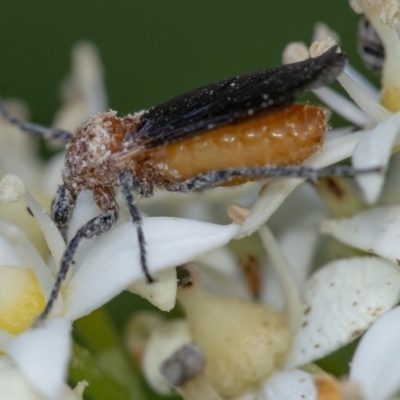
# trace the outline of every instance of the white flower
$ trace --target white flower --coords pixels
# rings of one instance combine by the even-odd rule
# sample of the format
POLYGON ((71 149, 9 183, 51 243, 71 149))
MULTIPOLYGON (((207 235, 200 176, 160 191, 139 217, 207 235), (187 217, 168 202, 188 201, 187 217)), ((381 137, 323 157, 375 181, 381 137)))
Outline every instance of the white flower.
POLYGON ((350 380, 358 384, 365 396, 366 400, 386 400, 395 394, 400 388, 400 374, 399 357, 397 357, 400 351, 398 337, 400 326, 400 308, 398 307, 379 318, 366 333, 359 344, 353 357, 349 376, 350 380))
MULTIPOLYGON (((26 379, 19 369, 9 360, 4 357, 0 359, 0 389, 2 400, 17 400, 21 399, 26 400, 44 400, 43 396, 34 389, 26 379)), ((85 384, 83 383, 73 390, 66 385, 64 385, 58 398, 60 400, 83 400, 82 396, 85 384)), ((52 365, 49 365, 49 372, 52 368, 52 365)))
MULTIPOLYGON (((364 332, 379 315, 393 307, 399 299, 400 293, 397 288, 400 276, 395 266, 378 258, 353 258, 330 263, 318 273, 309 284, 305 296, 311 307, 305 306, 303 319, 300 323, 301 328, 296 328, 298 321, 299 296, 293 293, 293 287, 278 268, 287 298, 288 317, 292 327, 297 332, 292 350, 286 362, 288 367, 299 365, 318 359, 339 348, 364 332), (359 284, 360 280, 366 283, 366 288, 360 291, 359 284), (387 291, 388 282, 393 286, 393 290, 387 291), (343 291, 343 283, 348 285, 343 291)), ((356 99, 361 99, 361 109, 372 112, 372 119, 360 110, 358 114, 364 125, 371 125, 372 120, 383 120, 382 124, 373 129, 367 134, 363 131, 354 134, 349 131, 335 132, 328 134, 324 149, 309 160, 308 165, 322 167, 349 157, 356 151, 353 161, 356 167, 384 166, 389 158, 391 149, 397 138, 398 128, 398 116, 385 120, 391 113, 384 110, 375 100, 367 99, 357 92, 358 87, 347 79, 347 87, 356 99), (383 142, 384 146, 376 146, 377 139, 383 142)), ((274 179, 267 183, 242 226, 239 235, 245 235, 259 228, 271 215, 283 201, 303 180, 299 179, 274 179)), ((312 245, 301 257, 297 256, 302 249, 294 244, 295 240, 291 240, 292 247, 287 246, 289 257, 301 264, 305 260, 303 269, 305 273, 311 264, 310 256, 314 250, 316 242, 313 235, 309 235, 312 245)), ((381 177, 363 177, 364 181, 360 182, 368 200, 372 203, 379 194, 383 181, 381 177)), ((280 262, 279 251, 269 251, 276 254, 275 262, 280 262)), ((306 239, 298 229, 297 239, 306 239)), ((347 106, 351 103, 340 98, 340 102, 347 106)), ((318 219, 315 214, 314 225, 318 219)), ((293 224, 294 233, 297 225, 293 224)))
MULTIPOLYGON (((353 217, 327 221, 322 224, 322 232, 330 234, 343 243, 382 257, 356 258, 332 262, 315 273, 308 285, 308 301, 314 299, 312 307, 307 308, 302 320, 303 330, 297 335, 287 366, 294 366, 323 357, 324 351, 320 352, 320 346, 329 348, 329 342, 334 343, 342 336, 343 344, 350 341, 346 334, 351 334, 351 326, 356 328, 361 321, 364 331, 377 315, 388 310, 398 302, 398 265, 399 255, 397 249, 398 234, 396 224, 399 212, 398 206, 388 207, 378 207, 356 213, 353 217), (327 306, 323 299, 329 299, 338 277, 342 283, 337 293, 343 303, 341 307, 327 306), (308 314, 318 325, 313 325, 308 318, 308 314), (396 286, 393 291, 386 289, 392 285, 396 286), (378 305, 386 303, 384 310, 378 305), (357 298, 364 290, 368 291, 357 298), (366 285, 365 279, 371 283, 366 285)), ((384 400, 390 398, 400 387, 400 378, 396 364, 397 342, 392 339, 400 322, 398 308, 380 317, 364 335, 353 358, 349 376, 350 384, 361 398, 384 400)), ((360 76, 348 68, 338 79, 371 121, 383 121, 366 132, 354 150, 353 165, 360 167, 369 166, 376 162, 383 166, 387 163, 392 151, 399 143, 400 122, 398 114, 390 115, 368 95, 366 88, 352 79, 360 76)), ((325 398, 321 392, 316 377, 309 375, 299 380, 299 370, 275 375, 266 382, 256 399, 294 399, 300 393, 307 399, 325 398)), ((393 111, 398 111, 400 104, 396 98, 398 74, 389 66, 395 58, 397 71, 398 59, 395 52, 387 57, 383 83, 383 104, 393 111), (394 75, 388 80, 389 70, 394 75)), ((383 180, 375 176, 363 176, 358 179, 364 190, 367 202, 372 203, 376 201, 383 186, 383 180)), ((348 114, 344 106, 347 100, 331 96, 327 88, 316 90, 323 98, 336 103, 334 109, 344 116, 355 115, 359 125, 372 124, 358 112, 348 114)), ((391 170, 382 200, 391 204, 399 202, 396 167, 391 170)), ((392 27, 384 27, 379 24, 378 33, 382 36, 387 52, 398 47, 399 38, 392 27), (390 45, 384 40, 391 40, 390 45)), ((360 2, 360 10, 365 12, 375 27, 380 10, 382 19, 384 10, 378 8, 378 2, 360 2)), ((333 385, 337 393, 345 393, 348 387, 337 382, 333 385)), ((357 336, 361 333, 355 329, 353 333, 357 336)), ((356 81, 363 82, 363 78, 356 81)))
MULTIPOLYGON (((51 315, 52 318, 62 318, 66 321, 72 321, 89 313, 109 300, 136 281, 144 280, 138 263, 139 257, 139 249, 135 239, 135 230, 130 222, 124 222, 114 229, 109 234, 95 240, 76 257, 76 267, 64 287, 58 302, 51 315)), ((159 277, 157 271, 189 261, 202 253, 226 243, 234 236, 238 229, 236 225, 221 226, 188 220, 169 218, 145 218, 144 223, 144 231, 146 235, 149 252, 149 268, 155 277, 159 277)), ((8 241, 7 250, 1 253, 0 265, 8 265, 2 276, 24 266, 28 278, 12 273, 11 281, 1 280, 11 292, 10 296, 2 301, 2 306, 18 324, 22 315, 26 318, 25 330, 41 310, 50 292, 54 279, 51 271, 18 229, 2 221, 3 238, 8 241), (32 298, 32 287, 38 287, 37 295, 41 301, 35 303, 32 298), (20 307, 22 299, 27 299, 25 309, 20 307)), ((43 375, 25 372, 33 368, 35 372, 46 371, 47 365, 44 361, 37 366, 36 357, 29 357, 30 352, 36 353, 38 347, 25 344, 24 351, 13 351, 21 346, 21 337, 17 337, 7 346, 13 332, 7 332, 8 324, 0 332, 0 338, 4 339, 0 345, 13 359, 36 387, 50 398, 56 398, 61 388, 66 371, 65 360, 68 360, 69 345, 62 346, 57 340, 58 334, 51 335, 46 339, 50 347, 52 337, 59 347, 57 352, 43 352, 42 358, 46 360, 46 355, 57 356, 62 363, 62 373, 46 381, 41 380, 43 375)), ((55 225, 35 201, 28 196, 29 206, 43 230, 56 265, 64 250, 65 246, 55 225)), ((176 281, 170 277, 171 285, 166 285, 162 280, 154 285, 155 289, 147 290, 145 294, 161 307, 170 309, 174 305, 176 289, 176 281)))
POLYGON ((288 400, 301 398, 307 400, 334 398, 361 398, 367 400, 383 400, 399 398, 394 396, 400 388, 400 373, 399 358, 395 356, 400 351, 398 339, 400 324, 400 308, 397 307, 379 318, 371 327, 362 338, 351 361, 348 381, 339 382, 330 377, 319 374, 312 375, 304 371, 296 370, 278 373, 273 376, 262 386, 255 400, 288 400), (325 385, 320 385, 321 377, 325 385))
MULTIPOLYGON (((47 399, 54 399, 59 397, 65 382, 70 352, 70 333, 72 321, 91 312, 131 285, 131 290, 144 296, 164 310, 169 310, 175 305, 176 287, 176 271, 168 268, 188 261, 203 253, 226 243, 236 234, 238 227, 234 224, 223 226, 175 218, 144 218, 144 230, 148 246, 150 270, 159 281, 151 287, 144 283, 143 275, 139 267, 139 254, 134 226, 124 216, 124 206, 118 226, 105 236, 83 244, 75 258, 76 263, 69 275, 48 321, 41 328, 27 329, 42 310, 49 296, 60 259, 65 249, 64 241, 50 218, 29 193, 24 197, 45 236, 43 253, 45 257, 47 246, 52 256, 48 267, 23 233, 33 219, 26 211, 26 206, 21 203, 17 212, 20 229, 5 220, 0 220, 0 274, 3 287, 2 292, 0 327, 0 349, 7 354, 32 386, 47 399)), ((77 47, 75 63, 79 64, 66 87, 66 105, 59 115, 56 124, 71 129, 78 119, 85 118, 88 113, 105 106, 105 95, 99 103, 98 92, 103 90, 101 72, 92 74, 93 70, 99 67, 91 46, 84 44, 77 47)), ((84 194, 78 199, 69 235, 73 234, 75 229, 97 212, 91 197, 84 194)), ((16 201, 23 194, 17 179, 4 178, 0 186, 3 201, 16 201)), ((0 152, 1 168, 13 170, 18 164, 12 162, 18 158, 26 159, 30 157, 19 157, 20 145, 9 145, 6 152, 0 152)), ((34 175, 38 182, 37 187, 43 188, 43 170, 38 168, 34 175)), ((29 177, 30 165, 22 163, 22 175, 29 177)), ((7 205, 0 205, 4 207, 3 216, 12 216, 7 205)), ((5 139, 10 134, 5 132, 5 139)), ((4 124, 5 130, 10 128, 4 124)))
MULTIPOLYGON (((210 393, 215 392, 208 380, 217 379, 218 389, 228 396, 239 394, 264 380, 276 368, 292 369, 321 358, 348 343, 360 335, 383 313, 391 309, 400 299, 400 273, 390 257, 354 257, 329 262, 307 280, 318 243, 316 225, 324 213, 319 205, 296 218, 288 216, 278 237, 293 270, 298 266, 297 285, 292 278, 285 257, 270 231, 262 226, 303 179, 269 179, 242 225, 231 224, 223 226, 183 219, 162 217, 144 218, 143 223, 150 272, 159 280, 156 284, 146 285, 139 267, 139 252, 135 229, 122 206, 119 224, 102 237, 82 243, 50 319, 44 326, 36 329, 27 329, 48 297, 65 245, 53 222, 28 194, 27 201, 43 232, 53 260, 48 267, 20 232, 9 224, 0 222, 1 236, 8 251, 0 255, 0 271, 18 290, 3 291, 9 296, 2 304, 14 320, 21 321, 18 309, 29 310, 24 327, 15 332, 4 328, 0 333, 0 346, 29 383, 48 399, 58 398, 63 391, 69 357, 71 322, 88 314, 127 288, 141 295, 163 310, 170 311, 175 304, 177 288, 175 266, 186 263, 226 244, 233 238, 240 238, 259 230, 283 289, 284 305, 283 310, 288 326, 283 323, 279 314, 259 304, 228 299, 225 304, 220 300, 202 314, 202 307, 213 302, 194 302, 197 312, 189 311, 188 319, 201 318, 199 324, 191 323, 191 338, 201 342, 211 366, 202 378, 210 393), (270 341, 271 352, 249 335, 247 330, 256 331, 260 329, 270 341), (225 374, 216 368, 211 350, 217 343, 216 354, 232 369, 225 374), (228 329, 232 336, 231 347, 223 340, 228 329), (290 334, 294 337, 291 351, 286 355, 290 334), (270 316, 267 324, 258 316, 266 313, 270 316), (38 301, 25 301, 33 298, 32 287, 38 301), (53 374, 44 378, 48 368, 53 374), (244 336, 248 348, 241 345, 244 336), (38 357, 43 357, 43 363, 37 364, 38 357), (24 307, 16 306, 25 299, 24 307)), ((374 97, 365 94, 347 69, 339 79, 357 105, 325 88, 316 92, 338 111, 348 108, 345 114, 364 129, 354 133, 349 129, 329 132, 323 148, 306 162, 306 166, 323 167, 353 156, 353 164, 356 168, 385 167, 393 147, 399 144, 399 116, 379 104, 374 97)), ((107 101, 103 85, 101 68, 90 46, 86 44, 76 50, 76 69, 69 80, 64 93, 66 104, 55 125, 71 130, 91 112, 104 109, 107 101)), ((144 354, 143 364, 147 375, 155 387, 162 386, 163 381, 152 373, 160 358, 160 349, 171 352, 188 332, 179 328, 180 338, 169 347, 163 347, 163 329, 158 324, 144 354)), ((78 199, 68 236, 72 236, 81 225, 98 213, 90 195, 83 193, 78 199)), ((368 204, 376 201, 383 185, 383 176, 371 175, 358 179, 368 204)), ((283 397, 262 397, 272 388, 278 387, 290 374, 296 382, 305 374, 297 370, 273 375, 258 393, 258 399, 283 397)), ((208 219, 213 216, 209 208, 174 202, 179 211, 198 217, 208 219)), ((220 285, 236 297, 250 297, 249 291, 233 282, 236 274, 230 269, 228 283, 220 285)), ((308 399, 316 395, 315 380, 306 378, 305 385, 285 388, 304 392, 308 399)), ((47 190, 52 190, 60 177, 60 156, 47 177, 47 190)), ((283 301, 263 286, 262 301, 273 300, 277 307, 283 301)), ((221 271, 213 272, 208 281, 218 285, 228 280, 221 271)), ((353 231, 353 241, 365 242, 368 235, 353 231)), ((310 51, 319 51, 326 42, 317 42, 310 51)), ((212 264, 218 258, 215 253, 207 259, 212 264)), ((221 189, 214 197, 231 192, 221 189)), ((160 194, 163 202, 171 195, 160 194)), ((276 217, 276 223, 282 225, 282 218, 276 217)), ((351 241, 343 234, 339 234, 344 241, 351 241)), ((365 231, 369 235, 371 218, 365 231)), ((369 250, 381 256, 377 249, 369 250)))
MULTIPOLYGON (((381 315, 397 304, 400 299, 400 272, 397 265, 376 257, 355 257, 331 262, 321 268, 308 279, 303 294, 298 293, 285 258, 271 233, 265 228, 261 228, 260 234, 273 263, 283 288, 286 301, 285 313, 294 337, 292 347, 284 362, 286 372, 322 358, 349 343, 362 334, 381 315)), ((221 314, 219 323, 215 318, 209 330, 196 331, 209 319, 210 307, 217 313, 217 299, 214 306, 210 305, 203 299, 190 292, 191 304, 196 304, 196 310, 189 308, 189 319, 197 318, 198 324, 189 323, 191 338, 202 347, 209 362, 214 364, 214 356, 220 359, 222 364, 223 351, 212 353, 202 346, 209 338, 211 342, 219 343, 218 336, 224 337, 228 333, 231 337, 236 331, 239 338, 242 330, 251 326, 246 317, 235 311, 235 303, 232 298, 232 310, 227 306, 230 300, 226 299, 225 313, 230 316, 229 320, 221 314)), ((142 341, 143 367, 147 376, 157 390, 165 391, 165 381, 161 380, 156 367, 166 358, 165 351, 171 352, 188 341, 187 334, 171 336, 167 323, 150 327, 150 339, 145 345, 142 341), (160 353, 158 347, 166 350, 160 353), (173 346, 166 344, 172 342, 173 346)), ((256 399, 287 399, 284 395, 280 397, 262 397, 276 389, 279 382, 289 379, 298 382, 297 376, 298 372, 274 375, 262 385, 256 399)), ((235 342, 233 339, 225 344, 228 354, 241 354, 241 346, 229 346, 235 342)), ((317 393, 313 378, 309 377, 311 384, 304 386, 305 393, 317 393)), ((302 258, 309 259, 309 255, 303 252, 303 256, 291 258, 296 262, 291 266, 294 270, 297 262, 302 264, 302 258)), ((287 252, 301 255, 300 245, 296 246, 292 241, 293 246, 287 252)), ((287 231, 293 231, 294 236, 301 237, 301 231, 294 226, 287 231)), ((251 354, 251 341, 249 337, 245 345, 247 355, 251 354)), ((217 373, 210 375, 206 368, 205 376, 213 382, 217 373)), ((231 373, 240 366, 233 364, 231 373)), ((285 384, 286 391, 293 386, 285 384)), ((288 235, 281 235, 284 241, 288 235)), ((303 268, 303 273, 307 275, 307 270, 303 268)), ((251 305, 247 313, 251 314, 251 305)), ((258 355, 263 354, 259 348, 258 355)), ((193 398, 186 395, 187 400, 193 398)))
MULTIPOLYGON (((50 290, 53 278, 50 271, 34 248, 17 228, 1 220, 0 225, 0 240, 1 250, 0 257, 1 293, 0 347, 10 358, 36 390, 47 399, 59 398, 63 387, 69 359, 70 347, 70 322, 64 319, 53 320, 42 327, 25 331, 44 307, 45 301, 44 292, 50 290), (40 364, 36 361, 40 359, 40 364)), ((5 370, 0 370, 1 380, 5 370)), ((7 357, 3 356, 3 360, 7 357)))

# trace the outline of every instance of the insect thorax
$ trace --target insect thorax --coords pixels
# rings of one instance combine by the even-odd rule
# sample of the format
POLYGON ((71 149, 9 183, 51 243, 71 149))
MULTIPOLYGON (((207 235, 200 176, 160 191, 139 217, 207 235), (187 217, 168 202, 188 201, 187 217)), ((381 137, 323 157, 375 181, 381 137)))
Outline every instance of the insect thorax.
POLYGON ((66 147, 65 167, 63 173, 63 179, 65 184, 73 193, 77 193, 82 190, 92 190, 96 187, 101 186, 113 186, 117 184, 118 174, 123 170, 135 172, 136 165, 136 161, 132 159, 125 162, 123 166, 117 166, 113 160, 113 155, 121 151, 123 141, 127 133, 134 131, 138 121, 138 117, 131 115, 121 118, 116 117, 116 112, 111 111, 107 112, 97 113, 91 116, 85 123, 80 126, 66 147))

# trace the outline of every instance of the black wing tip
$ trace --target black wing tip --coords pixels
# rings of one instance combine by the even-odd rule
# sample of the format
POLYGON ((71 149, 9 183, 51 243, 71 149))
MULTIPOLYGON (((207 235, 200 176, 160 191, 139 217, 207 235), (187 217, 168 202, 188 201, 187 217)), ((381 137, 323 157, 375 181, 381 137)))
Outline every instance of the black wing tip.
POLYGON ((336 78, 343 70, 346 64, 347 60, 346 56, 342 51, 338 51, 339 47, 338 45, 334 45, 317 57, 313 58, 315 65, 320 67, 321 71, 318 77, 309 87, 309 89, 313 89, 328 85, 333 82, 336 78))
POLYGON ((338 45, 334 45, 330 47, 330 48, 320 55, 315 58, 319 59, 324 63, 330 64, 333 67, 337 66, 338 67, 342 70, 346 64, 347 58, 346 54, 341 51, 338 45))

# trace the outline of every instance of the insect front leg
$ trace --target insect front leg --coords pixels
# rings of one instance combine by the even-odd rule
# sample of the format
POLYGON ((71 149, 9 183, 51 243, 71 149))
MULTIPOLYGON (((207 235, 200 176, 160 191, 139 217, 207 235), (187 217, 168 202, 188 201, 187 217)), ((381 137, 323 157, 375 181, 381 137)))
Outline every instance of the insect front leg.
POLYGON ((142 224, 142 219, 138 208, 135 202, 133 193, 135 191, 144 192, 147 190, 144 188, 137 190, 140 186, 140 182, 128 172, 123 172, 119 174, 119 181, 121 188, 121 190, 126 200, 128 208, 132 221, 136 228, 138 239, 140 254, 140 261, 142 269, 148 283, 155 282, 155 280, 151 275, 148 268, 147 262, 146 245, 142 224))
POLYGON ((37 135, 45 139, 60 139, 65 142, 67 142, 72 138, 72 133, 64 130, 59 129, 55 129, 44 127, 40 125, 18 119, 10 115, 1 98, 0 99, 0 112, 7 121, 16 126, 23 131, 37 135))
POLYGON ((285 177, 302 178, 314 180, 323 177, 331 176, 352 177, 362 174, 378 173, 383 171, 381 167, 376 167, 361 169, 356 169, 350 166, 332 166, 318 169, 306 166, 280 166, 270 165, 272 166, 233 168, 224 170, 208 172, 189 179, 181 183, 173 183, 167 186, 167 190, 175 192, 198 192, 225 184, 237 178, 253 178, 260 179, 272 177, 285 177))
POLYGON ((54 198, 51 205, 51 217, 57 226, 64 236, 69 224, 71 219, 72 213, 75 203, 75 199, 65 185, 61 185, 58 189, 54 198))
POLYGON ((59 294, 61 285, 65 279, 80 243, 85 238, 90 239, 101 235, 108 231, 115 223, 118 217, 118 209, 113 209, 98 216, 92 219, 82 226, 68 244, 66 249, 62 257, 59 269, 49 298, 44 311, 42 313, 35 321, 35 325, 42 323, 48 316, 51 311, 55 301, 59 294))

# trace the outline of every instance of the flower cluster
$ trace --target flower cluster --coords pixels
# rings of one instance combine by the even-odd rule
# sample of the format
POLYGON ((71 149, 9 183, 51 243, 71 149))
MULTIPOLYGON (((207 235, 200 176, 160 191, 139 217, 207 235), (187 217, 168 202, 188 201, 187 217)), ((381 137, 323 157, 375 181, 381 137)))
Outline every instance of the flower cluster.
MULTIPOLYGON (((5 121, 0 120, 0 351, 0 388, 3 398, 46 399, 83 399, 85 387, 101 382, 111 396, 147 398, 135 372, 127 363, 118 339, 101 307, 124 290, 140 295, 165 313, 175 308, 175 319, 157 312, 136 312, 125 326, 126 352, 134 359, 152 389, 162 395, 177 393, 187 400, 206 399, 274 400, 287 399, 350 399, 385 400, 393 397, 400 388, 399 348, 400 254, 397 244, 400 232, 400 194, 396 180, 400 159, 395 153, 400 144, 400 92, 396 65, 400 59, 399 2, 394 0, 352 0, 351 7, 369 21, 369 27, 384 47, 381 94, 348 63, 337 79, 349 95, 349 99, 326 87, 312 90, 328 107, 349 121, 351 126, 327 131, 324 146, 304 164, 318 169, 350 158, 355 169, 380 167, 388 172, 356 177, 357 188, 343 178, 328 178, 308 184, 299 178, 272 178, 260 184, 249 183, 235 190, 220 188, 200 196, 162 193, 138 204, 149 212, 174 213, 174 217, 143 217, 143 228, 146 239, 149 269, 157 281, 147 285, 135 261, 139 259, 139 246, 133 239, 137 235, 122 204, 119 221, 107 234, 82 244, 49 319, 42 326, 31 326, 48 299, 66 243, 46 211, 52 196, 61 180, 63 152, 44 165, 36 158, 31 138, 5 121), (352 343, 357 343, 350 367, 343 365, 346 375, 339 381, 332 373, 335 369, 319 361, 352 343), (222 224, 221 211, 224 207, 232 222, 222 224), (85 317, 105 331, 85 327, 85 317), (84 347, 92 351, 93 357, 86 354, 84 347), (67 385, 67 381, 77 384, 74 389, 67 385)), ((64 82, 63 105, 53 125, 72 131, 92 113, 108 109, 98 52, 89 44, 82 43, 74 48, 72 75, 64 82)), ((283 54, 284 64, 319 55, 340 39, 325 26, 319 23, 310 49, 300 42, 288 45, 283 54)), ((69 241, 82 224, 99 213, 90 194, 80 194, 66 237, 69 241)), ((13 115, 26 119, 27 109, 19 102, 6 103, 13 115)))

